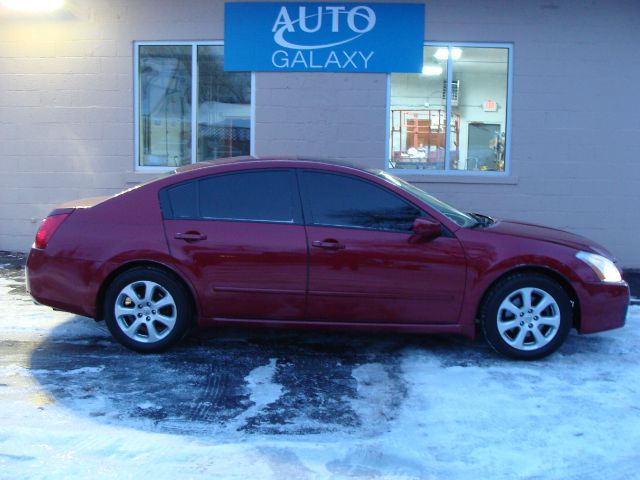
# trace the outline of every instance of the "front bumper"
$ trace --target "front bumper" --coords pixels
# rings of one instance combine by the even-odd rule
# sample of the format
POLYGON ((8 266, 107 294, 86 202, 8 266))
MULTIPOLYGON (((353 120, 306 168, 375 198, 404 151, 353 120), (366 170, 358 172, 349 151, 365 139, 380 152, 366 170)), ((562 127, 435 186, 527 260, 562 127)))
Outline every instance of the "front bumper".
POLYGON ((625 282, 610 284, 599 282, 583 283, 577 293, 580 307, 580 318, 578 329, 579 333, 592 333, 614 329, 624 326, 630 299, 629 285, 625 282))

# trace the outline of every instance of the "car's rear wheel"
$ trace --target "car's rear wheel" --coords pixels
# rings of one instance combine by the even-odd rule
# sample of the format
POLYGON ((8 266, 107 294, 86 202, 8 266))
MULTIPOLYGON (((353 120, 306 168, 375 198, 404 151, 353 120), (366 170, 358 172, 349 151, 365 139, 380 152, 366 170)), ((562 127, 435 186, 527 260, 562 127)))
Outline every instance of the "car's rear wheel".
POLYGON ((567 337, 572 324, 572 306, 569 296, 560 284, 545 275, 533 273, 522 273, 508 276, 497 283, 488 294, 481 310, 481 323, 486 340, 496 351, 517 359, 538 359, 550 354, 559 348, 567 337))
POLYGON ((106 292, 104 306, 104 315, 105 321, 113 337, 126 347, 138 352, 151 353, 163 351, 178 342, 184 335, 190 323, 191 311, 189 299, 184 287, 172 276, 160 270, 150 268, 138 267, 127 271, 119 275, 109 286, 106 292))

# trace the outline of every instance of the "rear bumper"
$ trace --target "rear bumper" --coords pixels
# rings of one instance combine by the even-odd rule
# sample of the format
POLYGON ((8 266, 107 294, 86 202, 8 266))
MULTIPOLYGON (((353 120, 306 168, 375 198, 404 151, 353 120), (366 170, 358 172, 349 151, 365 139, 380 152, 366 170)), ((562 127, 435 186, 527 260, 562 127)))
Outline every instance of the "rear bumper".
POLYGON ((42 250, 32 248, 29 255, 25 269, 26 289, 36 303, 84 316, 95 317, 95 306, 96 292, 92 282, 93 262, 49 256, 42 250))
POLYGON ((583 283, 578 294, 580 306, 580 321, 578 329, 580 333, 592 333, 609 330, 622 327, 625 323, 628 308, 630 301, 630 291, 627 283, 623 282, 615 284, 600 283, 583 283))

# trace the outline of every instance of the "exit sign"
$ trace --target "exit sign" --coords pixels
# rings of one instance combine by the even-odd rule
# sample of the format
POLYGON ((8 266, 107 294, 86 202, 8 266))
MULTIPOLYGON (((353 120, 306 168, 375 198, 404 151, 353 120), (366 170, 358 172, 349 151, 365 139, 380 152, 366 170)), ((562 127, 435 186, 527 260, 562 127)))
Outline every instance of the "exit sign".
POLYGON ((492 100, 488 100, 483 103, 483 110, 486 112, 496 112, 497 110, 497 102, 496 102, 492 100))

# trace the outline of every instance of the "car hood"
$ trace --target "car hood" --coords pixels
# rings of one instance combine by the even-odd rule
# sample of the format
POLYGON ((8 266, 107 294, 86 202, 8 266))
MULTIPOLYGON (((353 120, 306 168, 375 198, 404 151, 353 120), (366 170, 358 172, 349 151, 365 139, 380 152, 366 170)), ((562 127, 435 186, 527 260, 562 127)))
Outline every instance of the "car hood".
POLYGON ((504 219, 506 220, 498 220, 493 224, 485 228, 485 230, 494 233, 527 238, 549 242, 599 254, 607 257, 613 259, 612 254, 604 247, 596 242, 579 235, 553 228, 540 225, 504 219))

